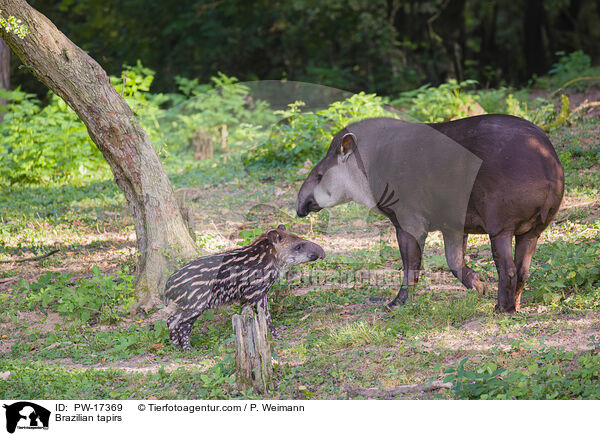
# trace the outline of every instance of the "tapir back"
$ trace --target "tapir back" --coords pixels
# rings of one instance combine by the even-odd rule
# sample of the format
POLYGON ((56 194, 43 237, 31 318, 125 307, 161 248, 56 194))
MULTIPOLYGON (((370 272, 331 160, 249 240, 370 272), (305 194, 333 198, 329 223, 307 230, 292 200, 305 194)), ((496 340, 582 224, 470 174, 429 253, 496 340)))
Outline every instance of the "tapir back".
POLYGON ((466 230, 473 232, 496 233, 499 227, 514 227, 517 234, 526 232, 534 223, 534 214, 540 223, 548 224, 557 213, 564 193, 564 173, 559 159, 549 139, 540 128, 526 120, 514 116, 498 114, 473 117, 445 123, 433 124, 431 126, 458 143, 483 161, 474 183, 469 204, 469 213, 466 218, 466 230), (493 217, 493 219, 483 219, 481 215, 493 217))

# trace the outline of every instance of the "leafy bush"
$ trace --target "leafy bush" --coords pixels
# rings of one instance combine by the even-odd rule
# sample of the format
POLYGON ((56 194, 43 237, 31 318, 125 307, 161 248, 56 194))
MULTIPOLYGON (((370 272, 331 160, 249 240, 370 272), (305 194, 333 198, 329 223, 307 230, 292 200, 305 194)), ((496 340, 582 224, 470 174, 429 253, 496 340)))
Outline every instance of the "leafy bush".
MULTIPOLYGON (((212 79, 212 84, 199 85, 196 80, 178 78, 178 84, 183 94, 151 94, 150 89, 155 72, 138 62, 135 66, 125 65, 122 77, 110 77, 111 83, 127 102, 159 154, 168 157, 169 153, 187 151, 191 139, 200 131, 206 132, 214 143, 221 144, 221 129, 224 124, 228 127, 227 143, 229 148, 236 150, 248 148, 250 144, 264 141, 268 128, 277 118, 266 102, 250 100, 248 86, 237 83, 237 79, 220 74, 212 79)), ((90 139, 85 126, 61 98, 53 94, 45 106, 31 94, 18 90, 12 91, 0 90, 0 97, 10 102, 4 107, 5 115, 0 127, 0 183, 13 184, 41 184, 51 181, 62 182, 86 177, 108 169, 100 152, 90 139)))
POLYGON ((244 161, 250 169, 258 172, 276 167, 280 167, 289 170, 297 170, 307 159, 316 162, 322 158, 333 136, 346 125, 363 119, 375 117, 396 117, 395 113, 386 109, 384 99, 374 94, 366 94, 361 92, 345 100, 332 103, 328 108, 315 112, 310 111, 302 112, 303 102, 299 101, 290 104, 287 110, 275 112, 284 121, 275 126, 270 138, 263 144, 252 147, 244 157, 244 161))
POLYGON ((398 99, 391 101, 393 105, 403 109, 405 113, 414 119, 423 122, 441 122, 470 116, 480 106, 485 113, 502 113, 521 117, 539 125, 543 125, 556 121, 555 101, 539 97, 531 102, 527 101, 528 94, 524 92, 516 92, 504 87, 492 90, 468 90, 478 82, 470 80, 459 83, 455 80, 450 81, 437 87, 423 86, 415 90, 402 93, 398 99))
MULTIPOLYGON (((24 93, 18 90, 12 91, 0 90, 0 97, 9 100, 4 119, 0 126, 0 180, 11 184, 39 184, 54 181, 60 182, 86 177, 108 167, 100 152, 90 139, 86 128, 72 109, 59 97, 50 92, 49 103, 44 106, 31 94, 24 93)), ((154 71, 143 67, 139 62, 136 66, 126 66, 122 77, 111 77, 111 82, 123 96, 139 119, 142 126, 155 146, 159 149, 167 142, 159 122, 163 110, 159 107, 169 99, 159 94, 153 95, 148 92, 153 79, 154 71)))
POLYGON ((538 265, 532 268, 532 274, 529 280, 529 288, 533 290, 534 299, 548 304, 555 302, 571 294, 585 294, 594 292, 594 288, 600 284, 600 266, 597 261, 600 257, 600 242, 595 240, 574 243, 561 240, 540 245, 536 257, 538 265))
POLYGON ((506 98, 511 90, 505 87, 501 87, 497 89, 485 89, 474 91, 474 99, 479 103, 486 113, 506 113, 506 98))
POLYGON ((180 77, 175 78, 182 96, 171 96, 174 105, 163 113, 163 128, 167 129, 179 146, 185 147, 196 134, 201 131, 208 135, 214 144, 221 144, 222 125, 227 125, 227 149, 235 149, 246 148, 249 144, 266 139, 265 133, 276 119, 267 102, 252 99, 249 87, 238 82, 236 78, 219 73, 218 76, 212 77, 210 84, 199 84, 197 79, 192 80, 180 77))
POLYGON ((30 284, 22 279, 19 283, 19 292, 24 296, 23 307, 30 309, 38 309, 44 312, 48 309, 57 311, 61 316, 86 322, 92 318, 104 323, 112 323, 120 320, 125 316, 130 305, 134 300, 133 277, 125 271, 117 271, 115 278, 111 275, 104 275, 97 266, 93 266, 91 279, 82 278, 73 283, 73 275, 47 272, 40 277, 38 281, 30 284))
POLYGON ((562 87, 573 81, 569 86, 579 91, 584 91, 590 84, 590 80, 576 80, 582 78, 598 76, 595 80, 600 82, 600 68, 591 66, 591 58, 580 49, 567 55, 564 51, 560 51, 555 54, 560 57, 558 61, 553 65, 547 76, 538 78, 535 83, 537 87, 544 88, 557 88, 562 87))
POLYGON ((90 140, 85 126, 63 100, 51 93, 49 104, 43 107, 34 96, 17 90, 13 91, 1 90, 0 97, 9 100, 4 119, 0 126, 0 183, 12 184, 19 183, 41 183, 53 180, 68 180, 77 175, 84 176, 98 170, 104 162, 100 153, 90 140))
POLYGON ((589 352, 581 353, 574 362, 573 352, 565 352, 556 350, 552 348, 545 348, 540 350, 533 350, 530 364, 525 368, 515 367, 503 368, 492 362, 487 362, 476 365, 470 365, 473 369, 466 369, 468 358, 463 359, 457 366, 451 366, 443 371, 447 374, 444 381, 453 383, 453 390, 456 397, 466 399, 600 399, 600 374, 598 370, 600 363, 600 354, 589 352))
POLYGON ((430 87, 428 84, 414 90, 402 93, 399 98, 390 102, 394 106, 403 109, 406 114, 415 119, 422 122, 437 122, 448 121, 455 118, 462 118, 468 116, 470 112, 476 108, 477 103, 474 97, 470 93, 466 92, 467 88, 471 87, 478 82, 474 80, 468 80, 458 83, 454 78, 446 83, 436 87, 430 87))
POLYGON ((29 32, 27 25, 23 24, 21 19, 15 17, 11 15, 6 20, 4 17, 0 17, 0 26, 4 31, 16 34, 19 38, 23 39, 29 32))

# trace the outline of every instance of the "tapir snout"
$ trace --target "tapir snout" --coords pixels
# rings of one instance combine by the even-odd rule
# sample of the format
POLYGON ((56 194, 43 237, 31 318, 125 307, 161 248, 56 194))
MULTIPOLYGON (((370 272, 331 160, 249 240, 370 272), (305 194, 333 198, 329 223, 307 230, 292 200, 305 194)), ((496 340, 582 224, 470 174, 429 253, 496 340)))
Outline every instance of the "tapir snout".
POLYGON ((314 187, 316 184, 316 176, 311 172, 303 184, 300 190, 298 195, 296 207, 297 215, 302 218, 307 216, 311 212, 319 212, 322 208, 318 204, 315 199, 314 194, 314 187))

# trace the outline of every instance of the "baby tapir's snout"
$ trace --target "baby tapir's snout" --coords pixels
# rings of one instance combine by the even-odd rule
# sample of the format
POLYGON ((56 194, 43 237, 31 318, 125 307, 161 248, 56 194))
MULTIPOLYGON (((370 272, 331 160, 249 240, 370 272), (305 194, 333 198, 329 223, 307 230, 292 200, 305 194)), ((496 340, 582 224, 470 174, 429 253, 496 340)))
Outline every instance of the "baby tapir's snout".
POLYGON ((308 243, 311 245, 310 249, 309 260, 312 261, 319 259, 325 258, 325 253, 323 249, 323 248, 316 244, 311 242, 308 243))

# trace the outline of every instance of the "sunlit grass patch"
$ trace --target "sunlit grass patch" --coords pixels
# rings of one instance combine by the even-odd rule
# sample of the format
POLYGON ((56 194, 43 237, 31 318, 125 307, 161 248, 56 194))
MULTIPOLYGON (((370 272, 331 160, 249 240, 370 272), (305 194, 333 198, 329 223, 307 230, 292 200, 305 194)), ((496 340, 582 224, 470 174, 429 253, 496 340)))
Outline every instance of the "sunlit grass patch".
POLYGON ((204 251, 211 252, 228 249, 232 247, 231 241, 227 239, 222 235, 214 231, 207 231, 196 234, 196 243, 198 247, 204 251))
POLYGON ((364 321, 361 321, 347 324, 337 327, 333 327, 329 328, 327 337, 325 340, 327 345, 333 348, 338 349, 350 347, 358 347, 366 345, 377 345, 383 343, 387 338, 386 333, 378 326, 369 324, 364 321))
POLYGON ((431 317, 437 325, 456 325, 477 316, 488 315, 493 304, 490 300, 482 298, 474 292, 469 292, 464 296, 433 304, 430 308, 431 317))

